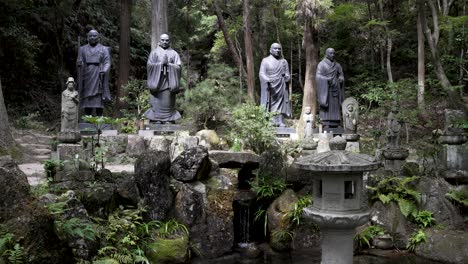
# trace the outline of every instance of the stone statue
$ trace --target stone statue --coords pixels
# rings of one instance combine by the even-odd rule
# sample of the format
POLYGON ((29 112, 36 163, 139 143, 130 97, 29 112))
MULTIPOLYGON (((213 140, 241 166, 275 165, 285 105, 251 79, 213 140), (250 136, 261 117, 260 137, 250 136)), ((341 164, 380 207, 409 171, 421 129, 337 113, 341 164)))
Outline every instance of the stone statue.
POLYGON ((345 133, 350 134, 356 134, 357 132, 358 117, 359 107, 357 100, 352 97, 347 97, 342 104, 343 125, 345 133))
POLYGON ((268 112, 275 112, 279 114, 274 118, 273 122, 275 126, 285 127, 284 121, 284 117, 292 117, 291 106, 289 101, 288 86, 290 79, 289 69, 287 61, 281 57, 281 45, 277 43, 272 43, 270 50, 270 55, 262 60, 259 74, 261 85, 261 97, 260 104, 266 107, 268 112))
POLYGON ((175 123, 175 121, 181 118, 180 113, 175 109, 176 95, 180 90, 181 65, 181 61, 178 53, 170 47, 170 37, 166 34, 161 34, 159 42, 159 46, 151 52, 148 58, 147 67, 147 84, 151 94, 150 99, 151 108, 144 114, 151 122, 160 123, 175 123))
POLYGON ((387 145, 387 149, 396 149, 400 148, 400 132, 402 125, 403 121, 398 118, 397 115, 399 111, 399 107, 397 102, 395 100, 392 105, 392 108, 387 118, 387 129, 386 134, 388 141, 387 145))
POLYGON ((107 47, 99 43, 99 33, 95 30, 90 30, 87 35, 88 39, 88 44, 80 47, 79 49, 77 61, 78 83, 78 92, 80 96, 81 108, 83 108, 86 115, 92 115, 95 108, 97 116, 102 116, 104 105, 104 101, 110 101, 111 99, 109 88, 109 73, 111 64, 109 51, 107 47))
POLYGON ((66 89, 62 93, 61 116, 61 132, 70 131, 78 131, 78 123, 79 119, 78 115, 79 111, 79 97, 78 93, 75 89, 75 82, 73 77, 69 77, 66 83, 66 89))
POLYGON ((340 114, 341 107, 344 97, 344 77, 341 65, 335 61, 335 52, 333 48, 328 48, 326 51, 326 57, 318 64, 316 76, 317 88, 317 98, 320 106, 319 115, 324 129, 339 127, 341 122, 341 112, 340 114))
POLYGON ((304 110, 305 111, 303 116, 304 124, 304 138, 311 138, 313 133, 313 129, 314 117, 312 113, 311 112, 311 107, 307 106, 306 106, 304 110))

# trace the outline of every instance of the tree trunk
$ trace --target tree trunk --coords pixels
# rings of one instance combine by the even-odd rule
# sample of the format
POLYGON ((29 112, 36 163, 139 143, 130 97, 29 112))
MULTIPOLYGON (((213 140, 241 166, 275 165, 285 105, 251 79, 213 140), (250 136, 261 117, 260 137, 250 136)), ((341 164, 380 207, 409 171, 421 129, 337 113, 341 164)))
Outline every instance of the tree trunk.
POLYGON ((250 28, 250 21, 249 4, 249 0, 243 0, 243 22, 244 40, 245 56, 246 60, 247 78, 247 83, 248 97, 252 102, 256 102, 255 97, 255 79, 254 66, 253 57, 252 42, 252 38, 250 28))
MULTIPOLYGON (((319 46, 317 38, 317 31, 313 26, 310 20, 305 23, 304 34, 304 45, 306 61, 304 91, 303 101, 301 115, 301 121, 304 113, 304 109, 307 105, 311 107, 311 112, 314 116, 317 112, 316 89, 316 82, 315 77, 319 60, 319 46)), ((302 122, 299 123, 302 124, 302 122)))
POLYGON ((217 0, 214 0, 213 3, 214 10, 217 17, 218 25, 222 32, 227 46, 230 53, 234 61, 238 66, 239 71, 246 79, 247 74, 244 68, 243 67, 243 63, 230 36, 222 14, 222 12, 219 6, 216 1, 217 0))
POLYGON ((418 50, 418 88, 417 99, 418 107, 421 112, 424 112, 425 108, 425 98, 424 100, 425 92, 425 53, 424 32, 423 34, 421 19, 422 21, 422 13, 419 5, 418 7, 417 28, 418 50))
POLYGON ((164 34, 168 34, 168 21, 167 14, 168 4, 168 0, 152 0, 152 15, 151 20, 152 26, 151 45, 151 49, 157 48, 159 40, 160 35, 164 34))
POLYGON ((392 40, 388 33, 387 34, 387 49, 386 64, 388 80, 391 85, 394 82, 393 79, 392 71, 391 66, 391 58, 392 44, 392 40))
POLYGON ((120 0, 120 36, 119 59, 119 72, 117 84, 117 89, 116 93, 118 106, 116 110, 118 112, 125 107, 125 103, 120 100, 126 94, 122 87, 127 83, 129 78, 130 64, 130 22, 131 16, 132 0, 120 0))
POLYGON ((13 145, 14 147, 14 141, 10 130, 8 116, 5 105, 4 100, 1 83, 1 79, 0 81, 0 156, 6 154, 10 154, 10 150, 13 145))

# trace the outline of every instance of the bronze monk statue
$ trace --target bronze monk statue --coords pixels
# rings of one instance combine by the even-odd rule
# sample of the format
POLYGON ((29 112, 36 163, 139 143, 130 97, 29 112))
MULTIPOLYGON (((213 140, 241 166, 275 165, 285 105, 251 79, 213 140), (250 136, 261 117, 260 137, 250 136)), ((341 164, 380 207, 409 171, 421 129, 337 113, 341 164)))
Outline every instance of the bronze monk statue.
POLYGON ((319 112, 319 116, 325 131, 330 128, 336 128, 340 126, 341 122, 341 106, 344 99, 344 77, 341 65, 335 61, 335 52, 333 48, 328 48, 326 51, 326 57, 318 64, 316 76, 317 90, 317 97, 320 108, 319 112))
POLYGON ((90 30, 88 34, 88 44, 80 47, 79 49, 77 61, 78 81, 78 92, 80 96, 80 106, 84 109, 85 115, 92 115, 95 108, 97 116, 102 116, 104 105, 104 101, 110 101, 111 99, 109 88, 109 74, 111 63, 108 47, 104 46, 99 43, 99 33, 95 30, 90 30))
POLYGON ((289 67, 287 61, 281 57, 281 45, 277 43, 272 43, 270 50, 270 55, 262 60, 259 74, 261 85, 261 97, 260 104, 265 107, 268 112, 276 112, 277 114, 273 121, 273 125, 281 127, 285 127, 284 121, 284 117, 292 117, 291 106, 289 101, 288 84, 290 80, 289 67))
POLYGON ((160 36, 159 46, 156 49, 152 50, 148 58, 147 67, 147 84, 151 94, 150 99, 151 108, 144 114, 151 122, 160 123, 175 123, 175 121, 181 118, 180 113, 175 109, 176 95, 180 90, 181 65, 181 61, 178 53, 170 47, 170 38, 166 33, 160 36))

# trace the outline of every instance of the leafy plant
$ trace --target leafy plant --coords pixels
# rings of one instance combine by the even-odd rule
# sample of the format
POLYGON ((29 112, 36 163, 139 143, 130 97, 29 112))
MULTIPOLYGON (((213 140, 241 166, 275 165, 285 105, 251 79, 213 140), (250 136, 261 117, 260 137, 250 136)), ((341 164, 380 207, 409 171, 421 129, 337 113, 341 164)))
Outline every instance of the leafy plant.
POLYGON ((49 159, 42 161, 43 167, 46 173, 47 178, 52 178, 54 175, 57 169, 63 166, 63 161, 61 160, 52 159, 49 159))
POLYGON ((122 87, 126 95, 119 99, 126 104, 127 108, 122 110, 125 117, 135 120, 139 120, 143 117, 144 111, 150 108, 149 100, 150 96, 150 92, 146 85, 146 80, 130 79, 127 84, 122 87))
POLYGON ((69 218, 71 219, 56 220, 54 224, 59 231, 71 237, 78 237, 89 240, 94 241, 97 239, 97 232, 92 223, 79 218, 69 218))
POLYGON ((174 236, 178 236, 181 234, 187 235, 190 233, 189 232, 186 226, 180 223, 173 219, 170 220, 165 222, 160 222, 156 221, 156 222, 159 226, 159 227, 156 231, 157 236, 163 238, 169 238, 174 236))
POLYGON ((268 228, 268 218, 267 211, 264 209, 259 208, 255 213, 254 221, 258 222, 263 220, 261 219, 263 218, 264 235, 266 236, 267 234, 268 228))
POLYGON ((419 211, 414 220, 419 227, 420 228, 424 228, 433 226, 435 224, 435 220, 432 212, 425 210, 421 210, 423 211, 419 211))
POLYGON ((289 242, 293 240, 295 235, 293 231, 281 229, 277 229, 272 232, 272 238, 276 241, 285 242, 289 242))
POLYGON ((383 227, 377 226, 369 226, 360 232, 355 234, 354 239, 357 243, 359 249, 363 249, 365 247, 370 247, 370 241, 375 237, 379 235, 383 235, 385 233, 385 229, 383 227))
POLYGON ((264 107, 255 105, 250 103, 247 103, 235 108, 232 115, 231 128, 231 133, 230 135, 231 139, 240 139, 256 153, 261 153, 274 144, 275 140, 274 128, 271 122, 271 119, 275 114, 265 111, 264 107))
POLYGON ((0 225, 0 263, 19 264, 26 263, 25 258, 24 249, 19 243, 15 243, 14 235, 11 233, 9 233, 3 225, 0 225))
POLYGON ((414 252, 415 249, 417 245, 418 245, 421 243, 426 242, 426 237, 425 233, 423 229, 419 229, 412 234, 408 241, 407 248, 410 252, 414 252))
POLYGON ((414 175, 413 177, 392 177, 379 181, 375 187, 367 186, 367 188, 372 191, 371 201, 380 200, 384 205, 392 201, 397 203, 399 207, 402 214, 406 217, 411 216, 414 218, 418 214, 417 206, 421 201, 421 194, 415 190, 408 186, 408 184, 420 178, 414 175))
POLYGON ((255 192, 257 196, 257 200, 265 199, 269 199, 278 197, 287 187, 285 180, 280 178, 262 177, 257 177, 250 182, 251 186, 251 190, 255 192))
POLYGON ((40 116, 39 112, 32 112, 34 113, 29 113, 26 115, 20 116, 16 121, 16 127, 20 128, 21 129, 34 129, 43 130, 44 128, 44 124, 37 120, 41 117, 40 116))
POLYGON ((299 199, 294 205, 294 209, 286 215, 289 219, 289 221, 297 225, 299 225, 301 221, 303 212, 304 209, 312 204, 312 197, 308 195, 306 195, 299 198, 299 199))
POLYGON ((20 244, 16 243, 12 249, 9 249, 4 252, 3 255, 7 257, 8 261, 9 264, 21 264, 26 263, 25 252, 24 254, 24 249, 20 244))
POLYGON ((456 190, 454 189, 449 191, 445 196, 451 200, 463 206, 468 207, 468 188, 463 188, 465 189, 456 190))
POLYGON ((225 64, 214 64, 209 67, 206 79, 200 82, 194 87, 188 90, 184 93, 184 100, 182 103, 182 107, 185 111, 184 112, 193 120, 201 123, 206 130, 208 122, 214 120, 236 104, 243 98, 239 91, 239 81, 234 69, 225 64), (237 93, 240 96, 232 96, 237 93))

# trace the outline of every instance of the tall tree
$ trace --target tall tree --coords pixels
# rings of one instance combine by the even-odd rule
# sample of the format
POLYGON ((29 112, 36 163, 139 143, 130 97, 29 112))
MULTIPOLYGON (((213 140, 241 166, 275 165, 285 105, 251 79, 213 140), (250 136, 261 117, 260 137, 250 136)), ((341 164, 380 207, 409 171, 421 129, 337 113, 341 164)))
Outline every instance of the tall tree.
POLYGON ((303 101, 301 115, 301 120, 306 106, 310 106, 313 114, 317 113, 316 84, 315 78, 318 62, 319 64, 319 56, 318 29, 320 24, 320 20, 328 11, 332 7, 332 2, 328 0, 298 0, 296 7, 297 16, 304 26, 304 32, 303 47, 305 50, 306 63, 303 101))
POLYGON ((422 28, 431 52, 435 73, 442 87, 448 95, 449 99, 449 107, 456 108, 461 108, 463 105, 460 96, 452 89, 452 85, 447 77, 445 70, 440 57, 439 46, 439 38, 440 34, 439 21, 439 16, 443 18, 448 16, 449 10, 454 0, 442 0, 436 3, 436 0, 418 0, 419 2, 418 7, 421 11, 422 14, 421 19, 422 28), (429 16, 426 11, 427 7, 429 10, 432 23, 430 28, 428 21, 429 16))
POLYGON ((1 79, 0 82, 0 155, 6 154, 10 154, 9 151, 14 144, 14 141, 10 130, 8 118, 8 114, 7 113, 2 90, 1 79))
POLYGON ((151 9, 152 11, 151 19, 152 26, 151 45, 151 49, 157 48, 160 35, 168 32, 168 19, 167 15, 168 9, 168 0, 152 0, 152 5, 151 9))
POLYGON ((424 112, 425 106, 425 97, 424 99, 425 93, 425 46, 424 35, 422 25, 422 12, 421 8, 417 8, 417 28, 418 50, 418 87, 417 98, 418 108, 424 112))
POLYGON ((124 107, 124 103, 119 99, 125 96, 125 92, 122 87, 123 85, 127 84, 129 78, 130 66, 130 22, 131 16, 132 0, 120 0, 120 35, 119 58, 119 73, 117 83, 116 95, 118 104, 120 107, 117 108, 117 112, 124 107))
POLYGON ((250 28, 250 15, 249 11, 250 7, 249 4, 249 0, 243 0, 243 22, 244 40, 245 56, 246 60, 247 78, 247 84, 248 96, 251 101, 255 103, 255 80, 253 51, 252 48, 252 34, 250 28))

